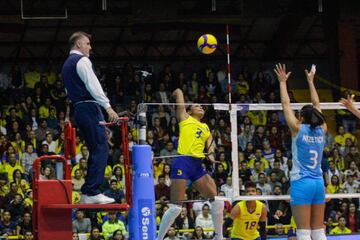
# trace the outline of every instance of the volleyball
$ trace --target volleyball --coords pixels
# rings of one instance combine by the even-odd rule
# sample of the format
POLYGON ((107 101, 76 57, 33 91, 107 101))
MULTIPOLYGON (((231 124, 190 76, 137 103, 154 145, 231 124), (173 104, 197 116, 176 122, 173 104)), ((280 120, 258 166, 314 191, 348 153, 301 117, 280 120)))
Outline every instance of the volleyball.
POLYGON ((217 46, 217 41, 215 37, 213 35, 209 34, 204 34, 198 39, 197 44, 198 49, 204 54, 210 54, 214 52, 216 50, 217 46))

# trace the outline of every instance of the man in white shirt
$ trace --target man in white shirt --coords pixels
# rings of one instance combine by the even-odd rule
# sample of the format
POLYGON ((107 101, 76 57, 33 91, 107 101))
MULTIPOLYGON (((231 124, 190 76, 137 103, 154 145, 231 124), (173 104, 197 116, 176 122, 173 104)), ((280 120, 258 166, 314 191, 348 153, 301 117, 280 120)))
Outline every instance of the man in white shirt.
POLYGON ((266 183, 266 177, 264 173, 259 173, 258 178, 259 178, 259 182, 258 182, 256 187, 260 189, 261 189, 263 195, 271 195, 272 193, 272 189, 270 185, 271 184, 266 183))
POLYGON ((229 175, 226 180, 226 183, 222 185, 221 184, 220 190, 224 192, 226 197, 228 198, 232 198, 233 196, 232 179, 231 175, 230 177, 229 175))
POLYGON ((354 181, 354 176, 350 174, 349 174, 346 176, 346 180, 343 185, 343 190, 347 192, 345 193, 357 193, 357 188, 358 190, 359 185, 358 183, 354 181))
MULTIPOLYGON (((210 212, 210 208, 208 204, 204 204, 202 208, 202 213, 197 216, 195 222, 195 226, 200 226, 203 228, 214 228, 213 222, 212 219, 210 212)), ((206 238, 210 238, 212 237, 214 232, 212 231, 208 232, 205 232, 205 235, 208 237, 206 238)))
MULTIPOLYGON (((204 202, 202 202, 198 201, 193 203, 193 210, 195 214, 195 217, 199 216, 201 214, 203 206, 206 204, 209 206, 211 206, 209 201, 205 201, 204 199, 204 202)), ((201 196, 198 198, 203 199, 201 196)), ((211 207, 210 208, 211 210, 211 207)))
POLYGON ((90 40, 91 36, 84 32, 74 32, 69 39, 69 43, 71 51, 63 66, 61 74, 67 94, 74 107, 74 118, 86 143, 90 153, 88 161, 88 169, 86 178, 81 190, 82 193, 81 202, 90 204, 97 203, 104 204, 114 202, 115 200, 107 197, 100 192, 100 187, 103 182, 105 169, 109 155, 109 149, 105 127, 99 123, 104 121, 104 117, 100 108, 101 106, 106 110, 110 122, 114 122, 118 120, 118 116, 111 106, 109 100, 105 94, 95 73, 91 62, 89 58, 91 49, 90 40))

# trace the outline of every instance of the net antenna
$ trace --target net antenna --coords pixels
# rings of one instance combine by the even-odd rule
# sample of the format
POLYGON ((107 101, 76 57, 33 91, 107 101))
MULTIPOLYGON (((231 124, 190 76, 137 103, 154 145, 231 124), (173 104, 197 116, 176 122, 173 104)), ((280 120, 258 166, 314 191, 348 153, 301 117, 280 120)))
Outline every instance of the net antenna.
POLYGON ((227 88, 228 94, 228 101, 227 110, 229 111, 231 127, 231 143, 232 147, 231 158, 233 159, 232 178, 232 182, 233 192, 236 198, 237 197, 238 197, 240 192, 239 189, 238 178, 239 180, 239 175, 238 168, 239 170, 238 161, 238 151, 237 128, 237 109, 232 103, 232 98, 231 94, 232 94, 231 71, 230 48, 230 35, 229 26, 230 25, 226 24, 226 41, 227 63, 227 76, 228 84, 227 88))
POLYGON ((24 12, 24 0, 20 0, 20 7, 21 15, 21 19, 26 20, 49 20, 64 19, 68 19, 68 12, 66 6, 64 9, 64 15, 60 16, 55 15, 53 16, 33 16, 25 15, 24 12))

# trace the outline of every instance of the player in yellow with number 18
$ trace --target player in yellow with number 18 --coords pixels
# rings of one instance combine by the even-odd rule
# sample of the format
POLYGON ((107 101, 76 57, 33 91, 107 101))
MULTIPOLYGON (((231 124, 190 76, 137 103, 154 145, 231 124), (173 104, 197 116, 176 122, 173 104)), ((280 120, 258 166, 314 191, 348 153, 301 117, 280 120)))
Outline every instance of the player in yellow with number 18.
MULTIPOLYGON (((231 212, 231 217, 233 220, 233 227, 231 233, 231 240, 266 240, 266 224, 267 212, 265 204, 259 201, 253 200, 255 201, 241 201, 236 204, 233 208, 231 212)), ((256 195, 256 184, 250 181, 245 183, 245 189, 246 195, 256 195)))

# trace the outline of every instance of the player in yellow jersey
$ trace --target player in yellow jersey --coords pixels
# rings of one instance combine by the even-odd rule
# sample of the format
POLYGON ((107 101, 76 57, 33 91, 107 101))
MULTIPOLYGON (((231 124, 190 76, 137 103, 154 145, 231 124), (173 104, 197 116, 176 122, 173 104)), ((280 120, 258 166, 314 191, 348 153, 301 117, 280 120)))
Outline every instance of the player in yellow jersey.
MULTIPOLYGON (((233 208, 231 212, 231 217, 234 221, 233 226, 231 233, 231 240, 266 240, 266 224, 267 212, 265 204, 259 201, 239 201, 233 208)), ((256 184, 250 181, 245 183, 245 189, 246 195, 256 195, 256 184)))
MULTIPOLYGON (((205 157, 204 150, 206 146, 208 151, 206 155, 210 161, 215 162, 213 141, 209 128, 205 123, 201 123, 204 113, 203 108, 198 104, 194 104, 186 108, 183 94, 180 89, 176 89, 172 95, 176 98, 177 108, 176 113, 179 120, 179 126, 180 130, 178 152, 181 156, 176 158, 172 165, 170 177, 171 177, 171 203, 169 208, 162 217, 157 240, 162 240, 168 230, 182 210, 180 203, 185 199, 185 193, 187 184, 187 180, 190 180, 195 188, 199 191, 204 198, 213 199, 217 194, 216 184, 212 178, 202 167, 202 161, 205 157)), ((217 199, 211 202, 211 214, 215 229, 214 240, 223 240, 222 230, 223 226, 223 216, 224 202, 217 199)))

